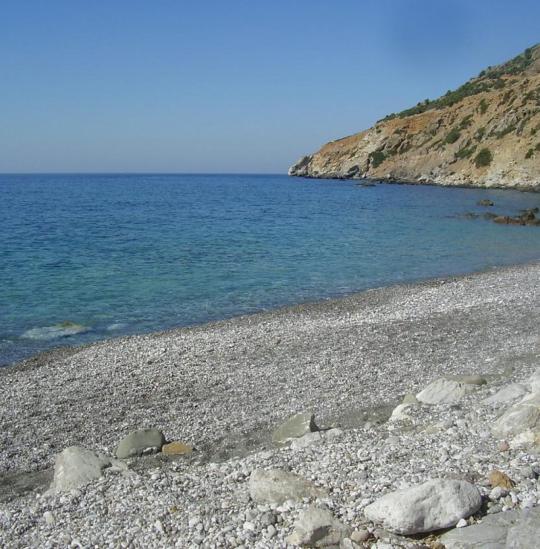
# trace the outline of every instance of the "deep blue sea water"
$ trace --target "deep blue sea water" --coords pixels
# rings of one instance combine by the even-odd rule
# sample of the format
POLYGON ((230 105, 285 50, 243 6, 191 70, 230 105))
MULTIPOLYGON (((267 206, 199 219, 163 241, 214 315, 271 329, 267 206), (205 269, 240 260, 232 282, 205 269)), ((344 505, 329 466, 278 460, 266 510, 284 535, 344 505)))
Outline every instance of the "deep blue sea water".
POLYGON ((540 194, 495 190, 482 190, 382 184, 362 189, 353 181, 309 180, 274 175, 0 175, 0 364, 6 364, 54 346, 79 344, 119 335, 147 332, 208 321, 295 303, 346 294, 358 290, 438 276, 464 273, 501 265, 540 259, 540 227, 501 226, 481 219, 465 219, 463 213, 486 211, 475 203, 484 197, 495 201, 494 212, 516 214, 519 209, 540 206, 540 194), (68 336, 62 322, 72 322, 89 328, 85 333, 68 336))

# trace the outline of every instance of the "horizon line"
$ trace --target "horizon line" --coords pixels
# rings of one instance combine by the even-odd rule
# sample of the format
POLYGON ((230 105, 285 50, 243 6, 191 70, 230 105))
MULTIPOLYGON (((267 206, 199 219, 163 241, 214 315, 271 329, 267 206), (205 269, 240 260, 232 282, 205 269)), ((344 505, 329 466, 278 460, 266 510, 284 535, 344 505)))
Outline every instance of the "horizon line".
POLYGON ((202 172, 186 172, 166 171, 162 172, 158 171, 43 171, 27 172, 21 171, 19 172, 0 172, 0 176, 9 175, 287 175, 287 172, 202 172))

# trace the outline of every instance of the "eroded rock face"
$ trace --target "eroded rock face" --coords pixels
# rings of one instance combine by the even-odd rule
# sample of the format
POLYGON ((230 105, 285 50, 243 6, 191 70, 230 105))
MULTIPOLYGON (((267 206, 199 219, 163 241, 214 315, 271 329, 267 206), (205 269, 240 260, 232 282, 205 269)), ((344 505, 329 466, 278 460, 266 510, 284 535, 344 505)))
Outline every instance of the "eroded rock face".
POLYGON ((116 456, 121 459, 123 459, 141 455, 146 452, 159 452, 165 443, 165 438, 162 432, 156 429, 141 429, 131 433, 122 439, 119 444, 116 451, 116 456))
MULTIPOLYGON (((536 129, 540 124, 540 116, 535 99, 540 83, 540 45, 530 49, 528 60, 523 59, 522 71, 517 72, 510 64, 489 68, 457 91, 378 121, 373 127, 350 136, 330 142, 312 155, 306 156, 290 168, 289 174, 295 176, 329 178, 354 178, 361 177, 374 180, 428 183, 450 186, 509 187, 540 190, 540 153, 537 149, 536 129), (510 111, 508 105, 509 100, 512 104, 510 111)), ((511 222, 502 217, 502 222, 511 222)))
POLYGON ((407 535, 432 531, 453 526, 462 518, 466 518, 478 510, 481 505, 481 495, 475 486, 465 481, 435 479, 417 486, 389 493, 365 508, 366 517, 376 523, 380 524, 390 532, 407 535))
POLYGON ((102 476, 103 469, 111 464, 111 460, 105 456, 97 454, 85 448, 77 446, 73 446, 67 448, 57 455, 54 470, 54 477, 51 485, 50 490, 54 492, 65 491, 82 487, 98 479, 102 476))
POLYGON ((258 469, 252 472, 249 482, 249 492, 252 499, 258 503, 267 503, 280 504, 287 500, 299 500, 303 498, 312 498, 324 496, 324 491, 318 488, 311 482, 295 474, 279 469, 266 470, 258 469))
POLYGON ((330 511, 312 506, 302 512, 294 525, 294 530, 291 536, 286 541, 293 545, 312 547, 335 547, 339 546, 341 540, 350 533, 350 529, 334 517, 330 511))
POLYGON ((479 383, 469 383, 462 381, 456 381, 451 379, 441 378, 429 384, 426 388, 415 396, 421 402, 428 404, 433 404, 452 403, 458 401, 465 396, 477 390, 479 383))

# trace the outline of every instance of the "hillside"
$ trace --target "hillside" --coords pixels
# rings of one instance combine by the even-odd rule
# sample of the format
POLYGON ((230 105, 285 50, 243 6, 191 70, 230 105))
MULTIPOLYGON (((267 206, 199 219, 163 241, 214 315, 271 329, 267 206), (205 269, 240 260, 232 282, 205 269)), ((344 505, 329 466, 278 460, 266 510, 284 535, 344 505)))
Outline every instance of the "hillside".
POLYGON ((390 115, 364 131, 326 144, 316 153, 303 157, 289 169, 289 175, 320 178, 365 178, 379 180, 461 186, 499 187, 540 190, 540 43, 504 64, 488 68, 456 90, 448 92, 437 100, 427 100, 400 113, 390 115))

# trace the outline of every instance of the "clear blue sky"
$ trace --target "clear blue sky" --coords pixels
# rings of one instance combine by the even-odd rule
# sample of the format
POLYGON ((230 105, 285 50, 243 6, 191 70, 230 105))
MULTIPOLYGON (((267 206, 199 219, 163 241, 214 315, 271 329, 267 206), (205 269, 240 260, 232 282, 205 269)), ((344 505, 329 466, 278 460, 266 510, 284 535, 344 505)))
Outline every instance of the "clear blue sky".
POLYGON ((384 115, 437 96, 467 80, 486 66, 499 63, 540 41, 540 2, 536 0, 334 0, 215 0, 211 1, 153 0, 2 0, 0 11, 0 172, 70 171, 283 172, 300 155, 313 151, 326 141, 359 131, 384 115))

